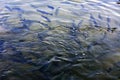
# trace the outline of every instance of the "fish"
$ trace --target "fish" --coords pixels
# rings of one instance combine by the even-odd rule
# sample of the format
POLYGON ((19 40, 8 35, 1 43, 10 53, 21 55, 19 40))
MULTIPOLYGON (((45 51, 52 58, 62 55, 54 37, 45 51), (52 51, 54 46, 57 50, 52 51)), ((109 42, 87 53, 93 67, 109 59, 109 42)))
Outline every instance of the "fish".
MULTIPOLYGON (((22 27, 17 27, 19 28, 15 27, 10 30, 12 33, 20 33, 24 31, 24 30, 28 30, 28 28, 22 27)), ((25 24, 24 26, 26 26, 25 24)))
POLYGON ((4 44, 5 40, 0 40, 0 46, 2 46, 4 44))
POLYGON ((14 60, 16 60, 20 62, 24 62, 22 63, 27 62, 23 55, 21 51, 16 50, 15 52, 16 53, 11 56, 15 57, 14 60), (15 59, 16 58, 18 59, 15 59))
POLYGON ((7 21, 7 20, 9 16, 2 16, 4 17, 0 18, 0 22, 4 22, 7 21))
MULTIPOLYGON (((4 50, 3 45, 5 41, 6 40, 0 40, 0 53, 4 50)), ((0 56, 1 56, 1 55, 0 54, 0 56)))
POLYGON ((105 31, 104 34, 102 38, 101 37, 101 41, 105 39, 107 37, 107 33, 105 31))
POLYGON ((41 10, 37 9, 37 12, 39 12, 43 14, 50 15, 52 16, 54 14, 41 10))
POLYGON ((69 1, 70 2, 66 1, 60 3, 70 5, 77 6, 77 4, 73 3, 69 1))
POLYGON ((86 7, 82 4, 80 5, 83 10, 84 8, 86 7))
POLYGON ((54 7, 50 5, 47 5, 47 7, 53 10, 54 10, 54 7))
POLYGON ((43 41, 45 37, 49 36, 48 35, 47 32, 49 31, 43 31, 40 33, 38 33, 38 37, 40 41, 43 41))
POLYGON ((20 12, 24 13, 24 10, 20 8, 14 7, 16 8, 12 8, 12 10, 18 10, 16 11, 20 12))
POLYGON ((94 15, 90 14, 90 21, 92 21, 94 25, 94 27, 99 27, 99 26, 96 20, 93 16, 94 15))
POLYGON ((20 8, 16 7, 12 8, 8 6, 6 6, 4 7, 10 11, 16 10, 20 12, 24 13, 24 10, 20 8))
POLYGON ((110 23, 111 19, 110 17, 107 17, 107 22, 110 23))
POLYGON ((78 23, 78 27, 82 27, 81 26, 83 22, 83 20, 82 20, 78 23))
POLYGON ((55 13, 56 17, 58 15, 60 7, 58 7, 57 9, 56 7, 55 13))
POLYGON ((111 30, 110 25, 111 20, 110 17, 105 18, 107 19, 107 31, 110 31, 111 30))
POLYGON ((33 22, 32 20, 22 19, 21 20, 22 22, 20 23, 24 26, 22 27, 28 29, 31 25, 33 22))
POLYGON ((24 25, 20 28, 28 29, 29 31, 29 27, 34 23, 40 23, 40 21, 34 20, 24 19, 22 19, 20 20, 22 25, 24 25))
POLYGON ((8 59, 8 60, 19 63, 26 63, 27 62, 25 58, 20 56, 16 56, 18 55, 14 56, 11 56, 13 57, 8 59))
POLYGON ((73 62, 71 59, 63 57, 56 57, 56 61, 58 59, 59 60, 67 62, 71 62, 69 63, 73 62))
POLYGON ((101 45, 102 44, 98 41, 93 41, 95 42, 91 42, 87 47, 88 52, 92 47, 97 45, 101 45))
POLYGON ((30 6, 34 8, 37 8, 37 6, 31 4, 30 6))
POLYGON ((115 30, 116 31, 117 28, 115 27, 111 29, 112 34, 115 30))
POLYGON ((10 11, 12 11, 12 8, 8 7, 10 6, 6 6, 4 7, 10 11))
POLYGON ((48 17, 41 15, 42 18, 43 16, 44 20, 45 18, 47 22, 51 22, 51 21, 48 17))
POLYGON ((77 32, 75 28, 73 27, 71 27, 69 32, 72 37, 75 36, 73 37, 77 37, 77 32))
POLYGON ((81 49, 84 47, 80 44, 82 44, 81 41, 77 38, 75 38, 74 41, 78 44, 81 49))
POLYGON ((42 22, 38 22, 45 27, 49 28, 50 30, 50 26, 47 24, 42 22))
POLYGON ((5 48, 5 52, 3 54, 4 59, 7 60, 14 61, 12 62, 25 63, 26 61, 26 60, 23 55, 22 52, 16 49, 16 46, 10 45, 8 45, 3 48, 5 48))
POLYGON ((86 31, 87 32, 83 32, 82 34, 86 40, 87 37, 89 37, 89 33, 86 31))
POLYGON ((99 13, 98 17, 101 21, 103 19, 101 15, 99 13))

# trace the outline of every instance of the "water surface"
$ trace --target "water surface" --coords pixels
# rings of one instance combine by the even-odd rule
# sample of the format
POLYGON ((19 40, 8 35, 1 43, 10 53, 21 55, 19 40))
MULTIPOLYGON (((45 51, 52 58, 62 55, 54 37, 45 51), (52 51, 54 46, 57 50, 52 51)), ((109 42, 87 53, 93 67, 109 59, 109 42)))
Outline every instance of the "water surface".
POLYGON ((0 65, 0 80, 24 80, 22 79, 29 80, 86 80, 119 80, 120 68, 120 28, 120 6, 117 2, 117 0, 59 0, 11 0, 7 1, 3 0, 0 0, 0 65))

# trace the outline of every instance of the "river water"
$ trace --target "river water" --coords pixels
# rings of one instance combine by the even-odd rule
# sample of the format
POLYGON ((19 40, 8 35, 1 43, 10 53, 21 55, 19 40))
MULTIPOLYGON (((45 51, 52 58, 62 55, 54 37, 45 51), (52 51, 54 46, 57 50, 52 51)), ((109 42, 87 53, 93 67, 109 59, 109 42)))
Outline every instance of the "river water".
POLYGON ((0 80, 58 80, 92 80, 90 79, 97 80, 119 80, 120 78, 119 74, 120 74, 120 34, 120 4, 117 4, 118 0, 60 0, 11 0, 7 1, 3 0, 0 0, 0 80))

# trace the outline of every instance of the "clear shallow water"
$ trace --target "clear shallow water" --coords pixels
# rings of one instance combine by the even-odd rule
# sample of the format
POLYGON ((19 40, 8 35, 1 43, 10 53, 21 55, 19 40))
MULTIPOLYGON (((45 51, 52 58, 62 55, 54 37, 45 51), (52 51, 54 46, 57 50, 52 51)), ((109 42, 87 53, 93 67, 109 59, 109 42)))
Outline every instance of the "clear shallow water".
POLYGON ((45 80, 92 80, 90 79, 97 80, 119 80, 120 68, 120 37, 120 9, 119 11, 120 5, 116 4, 117 0, 77 0, 60 0, 62 1, 56 0, 28 0, 30 1, 18 0, 6 1, 0 0, 0 64, 4 64, 0 66, 0 74, 1 80, 11 80, 15 79, 20 80, 26 79, 27 80, 40 80, 38 79, 45 80))

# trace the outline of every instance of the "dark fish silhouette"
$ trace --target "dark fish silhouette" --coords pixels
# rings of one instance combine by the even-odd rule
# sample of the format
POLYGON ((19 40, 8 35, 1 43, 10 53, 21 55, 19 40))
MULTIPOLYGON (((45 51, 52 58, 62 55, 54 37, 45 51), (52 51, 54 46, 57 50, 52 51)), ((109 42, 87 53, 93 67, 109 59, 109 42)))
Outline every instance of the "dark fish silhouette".
POLYGON ((48 17, 41 15, 41 17, 43 17, 47 22, 51 22, 51 21, 48 17))
POLYGON ((47 7, 53 10, 55 8, 53 6, 49 5, 47 5, 47 7))
POLYGON ((37 12, 39 12, 43 14, 50 15, 52 16, 54 14, 41 10, 37 9, 37 12))

